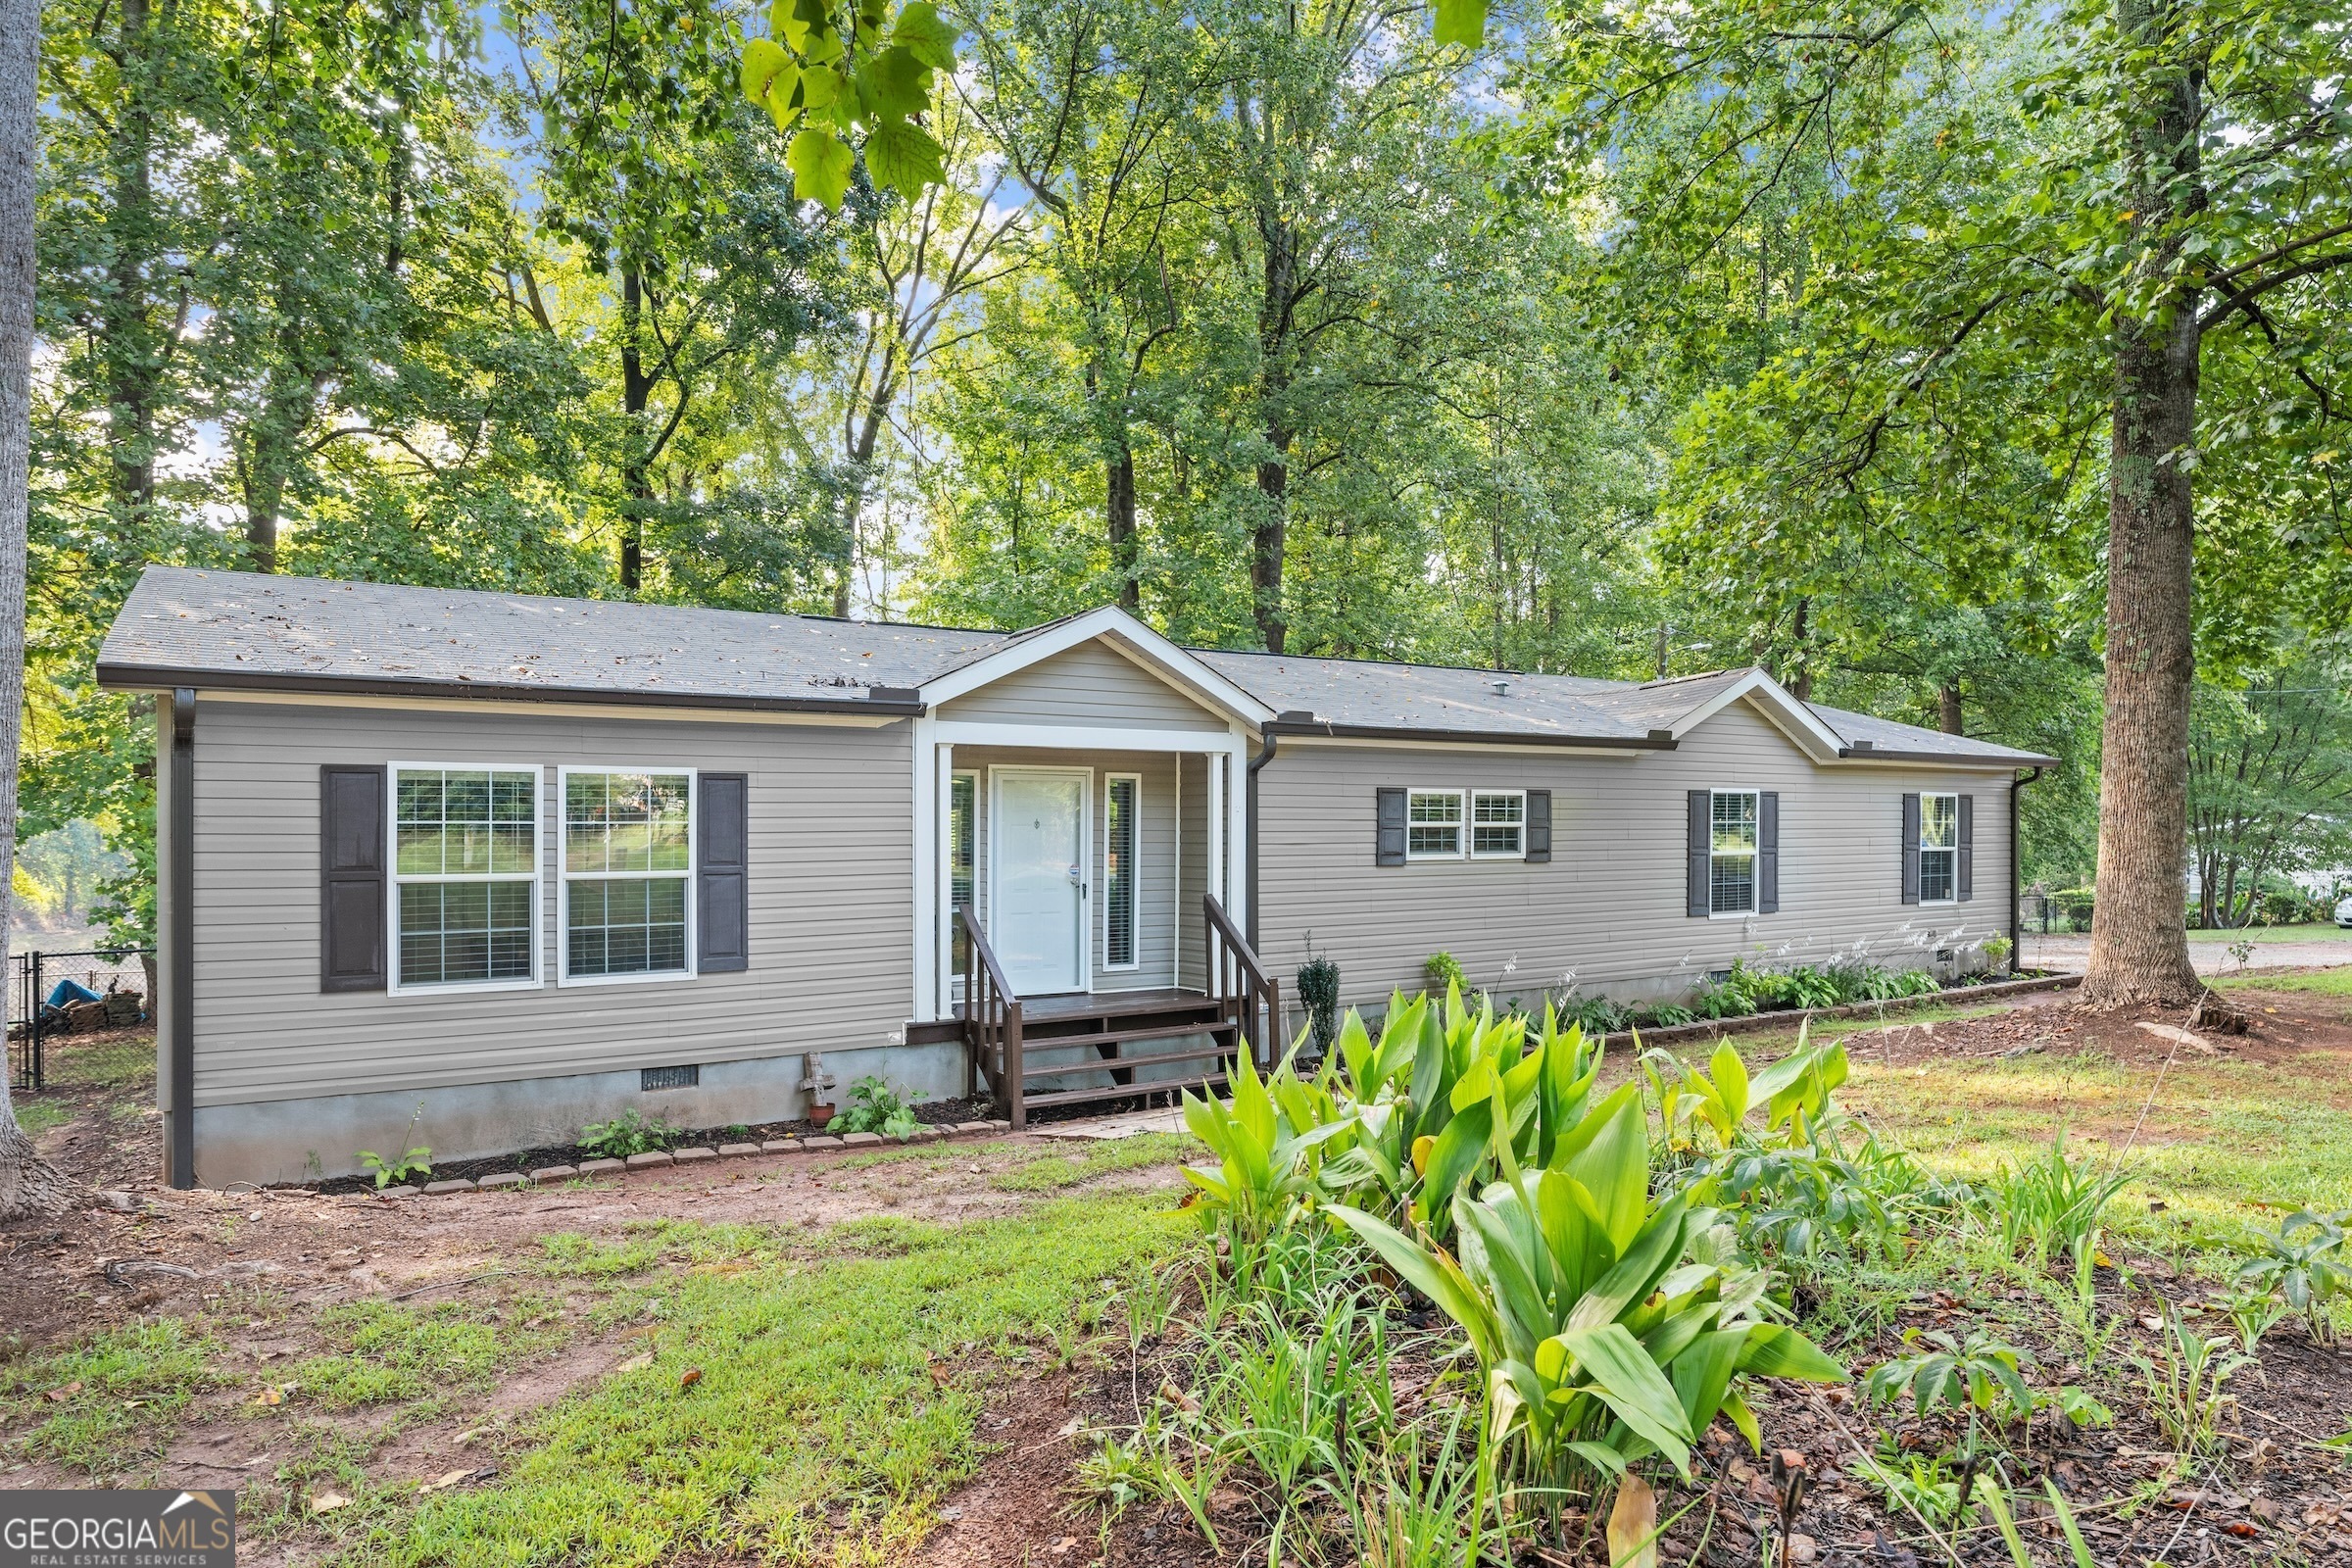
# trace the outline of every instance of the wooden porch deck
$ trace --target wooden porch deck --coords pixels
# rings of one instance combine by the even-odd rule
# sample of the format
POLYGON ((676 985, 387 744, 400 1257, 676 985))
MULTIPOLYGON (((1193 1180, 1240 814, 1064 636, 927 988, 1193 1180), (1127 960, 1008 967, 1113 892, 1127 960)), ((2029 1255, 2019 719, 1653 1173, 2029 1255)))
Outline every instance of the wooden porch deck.
POLYGON ((1165 1095, 1223 1084, 1243 1049, 1262 1067, 1281 1023, 1279 994, 1221 906, 1211 898, 1204 901, 1214 986, 1210 989, 1175 988, 1023 997, 1011 992, 979 925, 959 909, 970 948, 963 1002, 953 1020, 941 1021, 966 1044, 972 1089, 986 1085, 1018 1130, 1031 1109, 1165 1095))

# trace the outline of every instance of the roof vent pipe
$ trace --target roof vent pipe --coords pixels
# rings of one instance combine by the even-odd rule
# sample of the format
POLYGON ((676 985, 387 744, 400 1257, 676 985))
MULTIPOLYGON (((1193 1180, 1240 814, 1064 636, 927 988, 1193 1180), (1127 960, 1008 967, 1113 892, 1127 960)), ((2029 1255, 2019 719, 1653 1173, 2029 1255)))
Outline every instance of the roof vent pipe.
POLYGON ((1510 688, 1510 681, 1506 678, 1497 677, 1491 680, 1490 684, 1494 694, 1498 697, 1507 696, 1510 688))

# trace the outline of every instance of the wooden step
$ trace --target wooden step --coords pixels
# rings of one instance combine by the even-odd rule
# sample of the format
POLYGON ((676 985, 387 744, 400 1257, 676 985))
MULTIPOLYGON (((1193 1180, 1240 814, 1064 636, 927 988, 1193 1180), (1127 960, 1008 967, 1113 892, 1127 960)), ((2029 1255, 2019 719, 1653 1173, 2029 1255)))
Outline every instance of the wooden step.
POLYGON ((1170 1038, 1202 1033, 1232 1033, 1236 1026, 1229 1022, 1221 1022, 1211 1019, 1193 1025, 1159 1025, 1085 1033, 1036 1035, 1024 1029, 1022 1040, 1024 1049, 1065 1049, 1087 1045, 1113 1044, 1132 1041, 1170 1038))
POLYGON ((1226 1084, 1226 1075, 1219 1073, 1190 1080, 1173 1080, 1142 1086, 1105 1086, 1024 1096, 1024 1106, 1030 1110, 1107 1100, 1128 1099, 1147 1094, 1173 1094, 1180 1090, 1199 1091, 1204 1087, 1213 1088, 1226 1084))
POLYGON ((1158 1063, 1223 1059, 1237 1054, 1236 1047, 1227 1046, 1212 1049, 1121 1057, 1104 1057, 1095 1061, 1032 1067, 1024 1064, 1023 1082, 1083 1072, 1098 1072, 1121 1068, 1131 1068, 1158 1063))

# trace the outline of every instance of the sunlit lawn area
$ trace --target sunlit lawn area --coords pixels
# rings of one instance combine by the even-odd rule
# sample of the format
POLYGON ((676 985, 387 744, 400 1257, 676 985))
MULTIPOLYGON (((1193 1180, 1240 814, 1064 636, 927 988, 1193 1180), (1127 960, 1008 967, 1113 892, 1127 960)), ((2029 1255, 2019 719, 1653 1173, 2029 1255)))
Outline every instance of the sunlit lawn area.
POLYGON ((2245 940, 2259 946, 2332 940, 2352 940, 2352 929, 2340 928, 2328 922, 2308 922, 2288 925, 2257 926, 2240 929, 2190 929, 2186 935, 2192 943, 2209 943, 2230 944, 2245 940))

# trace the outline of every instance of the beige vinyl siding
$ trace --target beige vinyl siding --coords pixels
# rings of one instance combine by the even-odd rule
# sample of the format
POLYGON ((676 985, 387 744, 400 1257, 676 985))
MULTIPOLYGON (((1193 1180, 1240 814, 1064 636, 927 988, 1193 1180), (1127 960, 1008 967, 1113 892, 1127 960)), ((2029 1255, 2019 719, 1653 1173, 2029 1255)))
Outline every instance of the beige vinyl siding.
MULTIPOLYGON (((1174 984, 1177 829, 1176 766, 1179 754, 1066 751, 957 746, 954 751, 954 768, 977 772, 975 838, 975 901, 985 928, 988 918, 990 793, 990 767, 1090 768, 1093 774, 1089 796, 1091 857, 1090 906, 1094 990, 1100 992, 1164 988, 1174 984), (1106 901, 1103 896, 1106 779, 1111 774, 1139 775, 1136 967, 1113 969, 1104 966, 1106 901)), ((1185 841, 1188 855, 1199 855, 1188 830, 1185 841)))
POLYGON ((869 727, 594 717, 485 709, 482 712, 206 701, 200 705, 195 759, 195 1091, 200 1105, 465 1084, 885 1046, 906 1020, 911 995, 911 725, 869 727), (524 762, 540 766, 543 838, 538 985, 516 991, 319 993, 319 768, 321 763, 524 762), (650 982, 557 986, 556 765, 685 766, 749 774, 749 971, 650 982))
POLYGON ((1079 645, 939 707, 938 716, 944 719, 1060 725, 1223 731, 1227 721, 1099 641, 1079 645))
POLYGON ((1774 967, 1858 956, 1899 967, 1926 965, 1937 949, 1976 943, 2007 924, 2009 773, 1938 767, 1814 765, 1753 709, 1741 703, 1700 725, 1674 752, 1615 757, 1466 747, 1451 752, 1285 744, 1261 776, 1262 953, 1287 985, 1305 954, 1305 938, 1339 962, 1348 1005, 1378 1004, 1394 987, 1420 989, 1429 954, 1450 951, 1476 985, 1531 1000, 1573 984, 1586 995, 1671 996, 1740 957, 1774 967), (1375 791, 1380 787, 1552 790, 1553 857, 1548 863, 1466 860, 1375 865, 1375 791), (1780 912, 1770 915, 1701 919, 1686 914, 1686 792, 1701 787, 1780 792, 1780 912), (1974 899, 1963 905, 1921 906, 1901 905, 1901 795, 1928 789, 1974 795, 1974 899))

